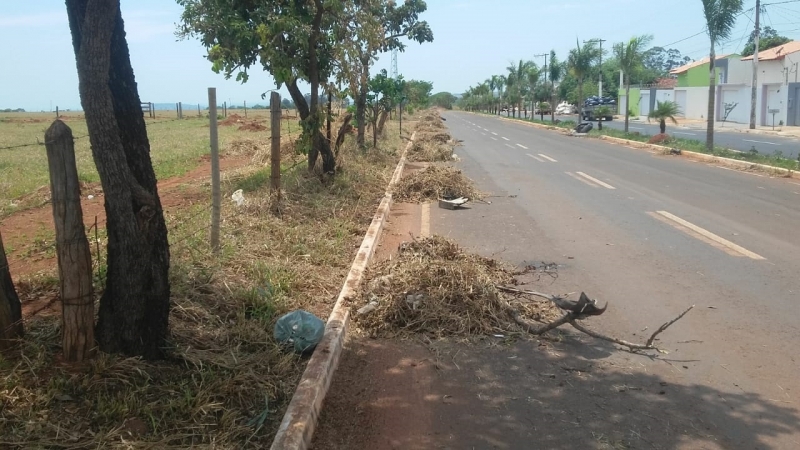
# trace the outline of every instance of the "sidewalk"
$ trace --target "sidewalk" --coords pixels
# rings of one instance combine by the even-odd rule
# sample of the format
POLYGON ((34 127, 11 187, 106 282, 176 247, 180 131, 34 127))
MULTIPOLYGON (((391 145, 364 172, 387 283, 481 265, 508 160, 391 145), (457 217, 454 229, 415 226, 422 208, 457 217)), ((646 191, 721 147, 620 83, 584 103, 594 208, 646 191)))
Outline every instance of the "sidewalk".
MULTIPOLYGON (((772 126, 759 126, 753 130, 749 129, 749 124, 717 121, 715 124, 715 131, 725 131, 755 134, 772 135, 787 137, 800 137, 800 127, 784 126, 775 125, 774 130, 772 126)), ((693 119, 677 118, 678 126, 686 129, 699 130, 705 130, 707 126, 707 121, 700 119, 693 119)), ((642 122, 647 123, 647 117, 631 117, 631 121, 642 122)), ((615 119, 624 120, 624 116, 615 116, 615 119)), ((649 123, 658 124, 654 120, 649 123)))

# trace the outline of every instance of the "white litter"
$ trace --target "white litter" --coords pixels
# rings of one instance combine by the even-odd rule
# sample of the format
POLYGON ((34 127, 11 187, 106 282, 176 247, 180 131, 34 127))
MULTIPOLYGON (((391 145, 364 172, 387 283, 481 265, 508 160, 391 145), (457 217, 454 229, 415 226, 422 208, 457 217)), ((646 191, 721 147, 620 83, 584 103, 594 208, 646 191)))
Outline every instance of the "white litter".
POLYGON ((243 195, 243 191, 244 190, 240 189, 233 193, 231 197, 233 202, 234 201, 237 205, 237 206, 241 206, 244 204, 245 200, 243 195))

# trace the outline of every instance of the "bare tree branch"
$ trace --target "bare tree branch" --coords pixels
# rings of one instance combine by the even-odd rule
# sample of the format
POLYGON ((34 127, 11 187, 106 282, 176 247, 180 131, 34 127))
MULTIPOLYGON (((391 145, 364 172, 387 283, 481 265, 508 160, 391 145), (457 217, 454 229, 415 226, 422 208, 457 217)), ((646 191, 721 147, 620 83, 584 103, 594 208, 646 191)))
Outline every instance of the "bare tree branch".
POLYGON ((647 341, 646 344, 648 346, 652 346, 653 341, 655 340, 656 336, 665 330, 680 319, 691 310, 696 306, 692 305, 675 318, 665 323, 655 331, 647 341))

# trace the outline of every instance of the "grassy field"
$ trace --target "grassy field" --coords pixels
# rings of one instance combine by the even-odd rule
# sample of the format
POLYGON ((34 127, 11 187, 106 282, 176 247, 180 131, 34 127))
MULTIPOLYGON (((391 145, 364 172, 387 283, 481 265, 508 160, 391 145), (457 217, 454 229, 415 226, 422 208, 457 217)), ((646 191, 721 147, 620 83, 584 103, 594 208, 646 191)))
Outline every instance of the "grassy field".
MULTIPOLYGON (((339 156, 340 171, 333 180, 322 184, 317 176, 309 176, 302 161, 283 160, 283 205, 279 216, 270 214, 269 167, 264 165, 263 149, 270 147, 267 134, 226 129, 227 151, 252 162, 223 173, 221 254, 213 255, 208 242, 209 187, 205 177, 185 180, 183 194, 201 201, 187 201, 165 213, 169 229, 171 268, 170 360, 153 362, 104 354, 78 367, 59 364, 60 320, 57 314, 42 314, 25 318, 26 335, 15 358, 0 358, 0 448, 268 448, 305 364, 305 359, 283 350, 271 336, 277 317, 300 307, 322 318, 327 317, 396 164, 403 144, 396 122, 389 122, 377 149, 358 151, 349 137, 339 156), (242 188, 246 203, 239 207, 229 200, 230 191, 242 188)), ((208 131, 197 118, 161 125, 173 128, 175 136, 150 126, 153 149, 165 152, 156 171, 163 174, 186 172, 205 151, 204 135, 208 131)), ((17 287, 24 304, 57 295, 58 280, 51 272, 18 280, 17 287)), ((101 235, 99 256, 94 250, 97 294, 102 290, 104 243, 101 235)), ((24 124, 38 133, 47 123, 24 124)))
MULTIPOLYGON (((30 196, 40 190, 49 191, 49 178, 45 148, 35 143, 44 141, 44 133, 55 117, 49 113, 0 113, 0 219, 18 210, 40 205, 46 195, 30 196), (3 150, 2 147, 35 144, 29 146, 3 150)), ((157 178, 162 180, 184 174, 198 165, 200 157, 209 153, 209 136, 208 119, 186 111, 184 120, 175 120, 175 113, 162 112, 154 119, 146 119, 151 148, 151 156, 157 178)), ((99 178, 92 158, 85 120, 81 113, 64 113, 62 119, 72 130, 75 140, 76 161, 80 180, 86 183, 99 183, 99 178)), ((239 122, 232 121, 229 125, 219 127, 220 148, 223 153, 237 136, 269 136, 269 112, 265 110, 248 111, 247 121, 239 122), (257 132, 240 131, 239 127, 255 123, 265 128, 257 132)), ((296 134, 300 130, 296 119, 287 119, 282 122, 286 132, 292 131, 296 134)), ((239 115, 244 120, 244 111, 228 110, 229 119, 239 115)))

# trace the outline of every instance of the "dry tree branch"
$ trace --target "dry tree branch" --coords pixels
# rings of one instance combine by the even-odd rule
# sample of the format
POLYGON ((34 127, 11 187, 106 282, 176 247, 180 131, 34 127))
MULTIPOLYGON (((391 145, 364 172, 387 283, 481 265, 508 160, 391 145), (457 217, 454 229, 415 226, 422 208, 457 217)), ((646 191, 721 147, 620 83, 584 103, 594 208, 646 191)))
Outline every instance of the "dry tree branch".
MULTIPOLYGON (((556 328, 566 323, 568 323, 576 329, 592 337, 610 342, 626 347, 632 352, 639 350, 655 350, 662 353, 667 353, 653 345, 653 343, 657 336, 693 309, 695 305, 689 307, 676 317, 660 326, 650 337, 645 344, 637 344, 610 336, 607 336, 591 330, 575 321, 586 316, 576 312, 568 312, 560 318, 552 322, 539 326, 532 323, 522 318, 519 312, 506 303, 507 310, 517 324, 530 334, 539 335, 556 328)), ((498 290, 519 295, 530 295, 540 297, 548 300, 560 307, 562 306, 558 300, 563 300, 558 297, 534 291, 524 290, 502 286, 497 286, 498 290)))

